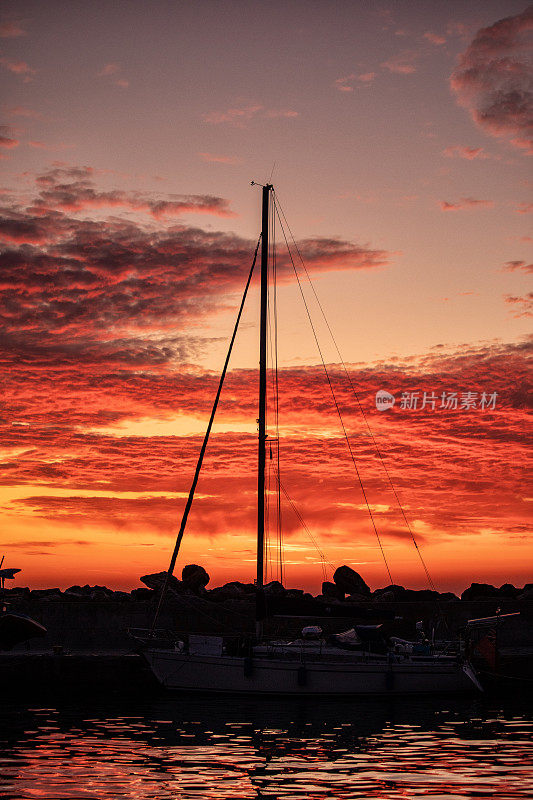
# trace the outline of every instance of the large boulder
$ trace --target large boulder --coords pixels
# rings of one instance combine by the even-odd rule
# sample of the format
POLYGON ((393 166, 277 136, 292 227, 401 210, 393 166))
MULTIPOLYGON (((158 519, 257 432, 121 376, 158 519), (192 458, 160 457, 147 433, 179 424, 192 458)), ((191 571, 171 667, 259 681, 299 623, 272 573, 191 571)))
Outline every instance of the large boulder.
POLYGON ((93 586, 87 585, 82 586, 74 585, 66 589, 64 593, 64 598, 71 600, 96 600, 105 601, 114 599, 114 592, 106 587, 98 585, 93 586))
POLYGON ((33 590, 29 593, 32 600, 41 600, 54 601, 61 600, 63 597, 61 590, 58 588, 49 588, 51 589, 33 590))
POLYGON ((4 595, 8 597, 13 600, 16 599, 30 599, 31 591, 29 587, 14 587, 10 589, 4 589, 4 595))
POLYGON ((442 601, 458 601, 459 597, 454 593, 450 592, 444 592, 439 594, 439 600, 442 601))
POLYGON ((400 585, 391 584, 391 585, 381 588, 376 589, 372 594, 373 599, 380 602, 401 601, 406 599, 407 589, 400 585))
POLYGON ((383 589, 377 590, 373 593, 372 598, 380 602, 395 602, 396 598, 395 592, 391 589, 383 589))
POLYGON ((520 600, 526 600, 530 601, 533 600, 533 584, 528 583, 520 590, 517 599, 520 600))
POLYGON ((415 590, 407 589, 400 585, 393 584, 386 587, 375 590, 372 594, 372 599, 379 602, 412 602, 441 601, 458 600, 457 596, 452 593, 440 593, 434 590, 429 589, 415 590))
POLYGON ((64 596, 70 599, 83 599, 89 596, 90 592, 86 592, 85 589, 86 588, 90 589, 90 587, 82 587, 79 585, 74 585, 67 588, 64 593, 64 596))
POLYGON ((494 599, 499 596, 499 590, 492 585, 481 583, 472 583, 470 587, 465 590, 461 595, 461 600, 475 601, 479 600, 494 599))
POLYGON ((115 590, 113 593, 113 600, 121 602, 128 601, 131 599, 130 593, 128 592, 123 591, 119 590, 115 590))
POLYGON ((225 602, 227 600, 236 600, 249 598, 255 595, 255 584, 245 584, 238 581, 232 581, 209 591, 209 598, 215 601, 225 602))
POLYGON ((360 593, 351 593, 345 598, 346 602, 353 604, 368 602, 369 598, 368 596, 360 593))
POLYGON ((182 571, 182 582, 188 589, 196 594, 204 592, 206 585, 210 582, 210 577, 206 570, 202 566, 194 564, 189 564, 184 567, 182 571))
MULTIPOLYGON (((140 581, 146 585, 150 589, 159 593, 160 593, 164 585, 167 574, 166 572, 158 572, 160 573, 149 574, 141 577, 140 581)), ((185 588, 182 583, 175 576, 171 575, 169 578, 167 588, 172 592, 179 594, 183 594, 185 588)))
POLYGON ((370 589, 361 576, 354 570, 347 565, 343 565, 336 570, 333 577, 338 590, 342 593, 342 598, 346 594, 351 594, 362 595, 367 598, 370 597, 370 589))
POLYGON ((285 595, 286 591, 282 584, 278 580, 274 580, 264 585, 264 590, 265 594, 270 595, 277 595, 275 596, 285 595))
POLYGON ((299 599, 303 598, 305 593, 303 589, 293 588, 291 588, 286 590, 286 597, 289 599, 299 599))
POLYGON ((95 585, 90 595, 91 600, 104 601, 108 601, 113 599, 114 592, 106 587, 95 585))
POLYGON ((130 597, 132 600, 146 602, 153 602, 155 597, 154 591, 148 588, 140 587, 132 590, 130 594, 130 597))
POLYGON ((325 598, 335 600, 340 600, 344 598, 344 592, 340 591, 338 587, 335 583, 328 581, 324 581, 322 584, 322 596, 325 598))
POLYGON ((498 591, 498 597, 505 598, 514 599, 520 594, 520 590, 511 584, 507 583, 501 586, 498 591))

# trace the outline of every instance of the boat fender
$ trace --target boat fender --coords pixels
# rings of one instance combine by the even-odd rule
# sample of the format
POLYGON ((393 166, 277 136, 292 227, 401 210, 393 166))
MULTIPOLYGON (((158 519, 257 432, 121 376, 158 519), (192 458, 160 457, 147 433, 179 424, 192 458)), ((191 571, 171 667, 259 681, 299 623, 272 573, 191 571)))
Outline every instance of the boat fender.
POLYGON ((394 686, 394 673, 391 668, 390 671, 389 669, 385 674, 385 683, 387 691, 389 691, 393 690, 394 686))
POLYGON ((305 665, 301 665, 298 669, 297 674, 297 682, 298 686, 307 686, 307 669, 305 665))
POLYGON ((467 660, 462 666, 462 670, 466 675, 472 682, 479 691, 483 692, 484 690, 483 686, 480 683, 477 677, 476 673, 470 663, 467 660))
POLYGON ((244 677, 250 678, 253 674, 254 670, 253 658, 249 656, 246 656, 243 661, 244 677))

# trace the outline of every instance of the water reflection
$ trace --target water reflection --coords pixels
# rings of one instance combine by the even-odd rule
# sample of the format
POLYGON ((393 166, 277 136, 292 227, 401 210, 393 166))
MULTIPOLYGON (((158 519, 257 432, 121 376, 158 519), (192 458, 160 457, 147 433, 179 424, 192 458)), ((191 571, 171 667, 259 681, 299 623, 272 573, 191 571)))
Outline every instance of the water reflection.
POLYGON ((65 702, 51 707, 4 705, 0 714, 0 798, 57 800, 79 798, 144 800, 150 798, 204 798, 208 800, 261 798, 318 800, 324 798, 431 798, 435 800, 496 796, 505 800, 530 797, 531 716, 525 716, 523 707, 498 707, 486 702, 415 701, 287 702, 177 698, 143 703, 130 700, 101 702, 75 706, 65 702))

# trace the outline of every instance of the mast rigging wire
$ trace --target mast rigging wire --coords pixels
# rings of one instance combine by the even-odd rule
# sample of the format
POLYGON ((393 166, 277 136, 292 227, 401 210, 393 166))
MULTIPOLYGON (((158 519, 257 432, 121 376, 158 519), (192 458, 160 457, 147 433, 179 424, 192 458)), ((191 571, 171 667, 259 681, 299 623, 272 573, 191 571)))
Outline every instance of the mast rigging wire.
POLYGON ((274 354, 273 365, 274 385, 273 389, 274 395, 274 407, 276 438, 276 466, 275 470, 276 480, 276 515, 278 546, 279 578, 281 584, 283 584, 283 540, 281 496, 280 442, 279 427, 279 381, 278 358, 278 326, 277 303, 277 259, 275 215, 271 213, 271 231, 272 255, 273 297, 274 345, 273 350, 274 354))
POLYGON ((325 323, 345 374, 362 415, 376 452, 380 460, 404 521, 422 565, 431 589, 437 591, 423 557, 404 509, 387 467, 380 448, 368 421, 367 417, 351 378, 324 310, 308 271, 304 260, 276 193, 275 200, 276 206, 280 211, 296 251, 325 323))
POLYGON ((355 458, 332 382, 323 355, 305 296, 301 284, 300 280, 289 245, 283 224, 278 209, 278 204, 275 196, 274 200, 276 212, 285 241, 293 269, 312 330, 315 341, 337 413, 343 433, 358 480, 372 525, 391 584, 394 584, 392 576, 381 540, 362 479, 355 458))
POLYGON ((256 262, 261 238, 260 234, 255 250, 252 263, 245 287, 224 365, 221 375, 215 399, 197 463, 194 476, 182 518, 171 559, 165 578, 151 628, 152 635, 155 628, 168 587, 169 580, 173 573, 193 499, 209 438, 219 401, 233 347, 256 262))

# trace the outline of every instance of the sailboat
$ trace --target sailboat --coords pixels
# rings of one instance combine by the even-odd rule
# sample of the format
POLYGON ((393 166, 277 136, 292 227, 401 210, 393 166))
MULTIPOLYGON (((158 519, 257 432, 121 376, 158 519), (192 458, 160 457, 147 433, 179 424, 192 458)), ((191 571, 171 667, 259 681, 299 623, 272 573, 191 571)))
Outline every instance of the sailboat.
POLYGON ((165 688, 185 692, 202 692, 289 696, 330 696, 337 697, 363 695, 457 692, 481 688, 470 664, 458 653, 413 652, 395 645, 387 650, 362 646, 356 629, 341 637, 322 638, 320 628, 311 626, 303 629, 301 638, 290 641, 266 641, 262 633, 266 610, 264 574, 266 484, 265 479, 266 453, 267 333, 270 209, 273 186, 268 183, 262 186, 262 228, 205 436, 171 560, 160 595, 152 628, 143 639, 142 652, 156 678, 165 688), (237 329, 259 249, 261 243, 258 447, 257 470, 257 524, 256 627, 255 638, 189 634, 170 638, 155 627, 169 587, 201 468, 237 329))

